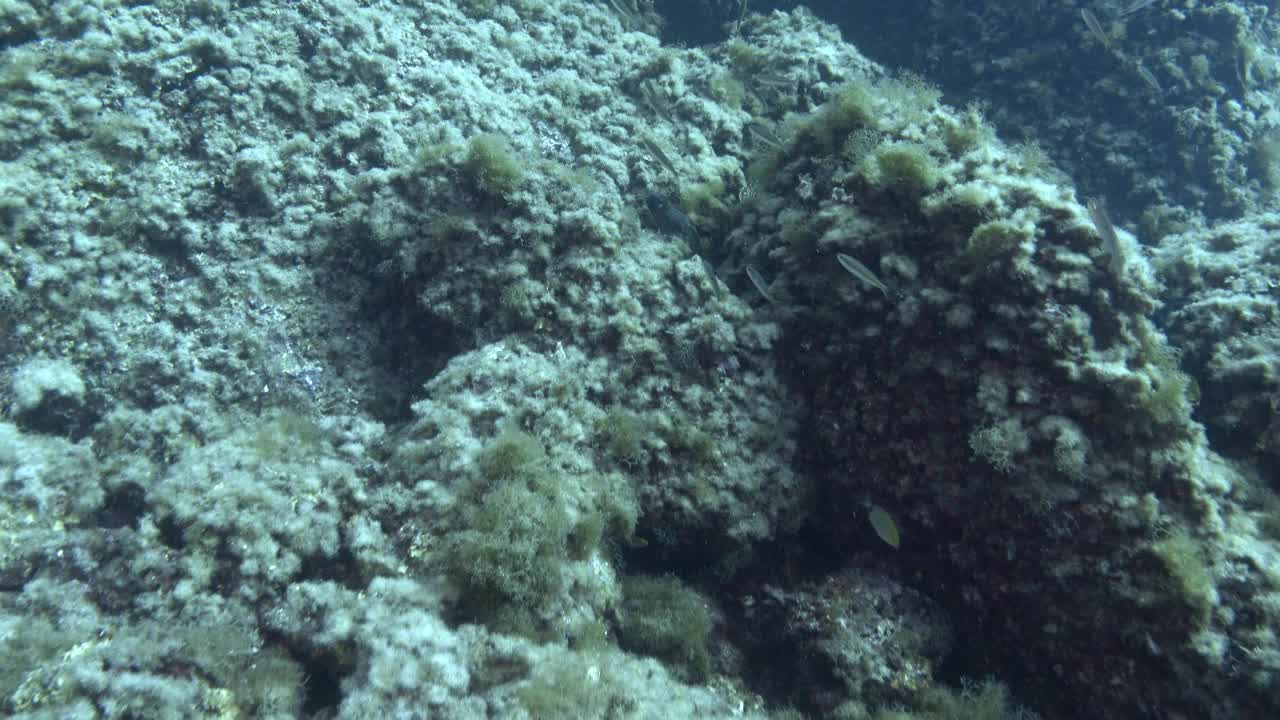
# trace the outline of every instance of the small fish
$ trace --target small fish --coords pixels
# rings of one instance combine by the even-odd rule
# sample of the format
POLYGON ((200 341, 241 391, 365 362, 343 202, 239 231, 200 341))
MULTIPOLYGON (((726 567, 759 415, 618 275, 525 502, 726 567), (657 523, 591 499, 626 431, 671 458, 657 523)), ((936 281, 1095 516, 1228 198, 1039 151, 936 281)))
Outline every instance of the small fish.
POLYGON ((665 152, 660 144, 651 136, 646 134, 639 137, 641 142, 648 150, 651 156, 656 161, 670 174, 672 178, 679 178, 679 173, 669 155, 665 152))
POLYGON ((723 297, 725 289, 724 283, 720 279, 715 268, 710 261, 704 257, 698 256, 703 268, 710 280, 717 294, 717 297, 723 297))
POLYGON ((686 214, 682 211, 663 194, 656 192, 650 192, 646 198, 646 203, 654 222, 663 233, 686 239, 696 238, 697 232, 693 224, 686 214))
POLYGON ((1124 17, 1139 11, 1155 3, 1155 0, 1135 0, 1126 7, 1120 11, 1119 16, 1124 17))
POLYGON ((837 253, 837 259, 841 266, 856 278, 869 285, 878 289, 887 297, 889 293, 888 288, 868 267, 852 257, 843 253, 837 253))
POLYGON ((757 291, 771 304, 777 304, 776 300, 769 292, 769 285, 754 267, 748 265, 745 269, 747 276, 757 291))
POLYGON ((780 72, 769 71, 765 71, 751 75, 750 82, 757 87, 764 88, 768 88, 780 91, 786 91, 796 86, 795 80, 780 72))
POLYGON ((879 538, 894 549, 898 549, 900 545, 900 535, 896 523, 891 515, 884 509, 878 505, 872 504, 869 509, 868 518, 873 529, 879 538))
POLYGON ((1143 65, 1139 64, 1135 67, 1139 75, 1143 80, 1157 95, 1163 95, 1163 88, 1154 74, 1143 65))
POLYGON ((1103 28, 1100 22, 1094 13, 1086 7, 1081 10, 1081 15, 1089 31, 1107 50, 1111 50, 1111 37, 1103 28))
POLYGON ((1090 199, 1085 203, 1091 219, 1102 241, 1102 249, 1109 259, 1108 267, 1112 274, 1118 279, 1123 276, 1126 266, 1126 259, 1116 231, 1105 209, 1097 199, 1090 199))
POLYGON ((783 142, 772 129, 760 122, 753 122, 748 124, 745 128, 746 133, 757 143, 770 150, 777 150, 783 148, 783 142))

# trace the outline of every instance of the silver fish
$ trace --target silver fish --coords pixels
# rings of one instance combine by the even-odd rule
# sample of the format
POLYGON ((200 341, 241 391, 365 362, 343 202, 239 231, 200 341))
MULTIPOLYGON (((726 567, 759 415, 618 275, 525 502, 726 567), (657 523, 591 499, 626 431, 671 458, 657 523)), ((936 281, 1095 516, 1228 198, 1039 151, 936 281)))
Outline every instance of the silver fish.
POLYGON ((1108 268, 1115 278, 1120 278, 1125 273, 1126 261, 1123 247, 1120 243, 1117 232, 1101 202, 1095 199, 1089 199, 1085 205, 1102 242, 1102 249, 1108 257, 1108 268))
POLYGON ((747 276, 757 291, 771 304, 777 304, 776 299, 769 293, 768 284, 754 267, 748 265, 745 269, 747 276))
POLYGON ((1100 22, 1094 13, 1086 7, 1081 10, 1081 15, 1089 31, 1107 50, 1111 50, 1111 38, 1107 31, 1104 30, 1100 22))
POLYGON ((841 266, 856 278, 869 285, 878 289, 887 297, 889 293, 888 287, 866 266, 852 257, 843 253, 837 253, 836 257, 841 266))

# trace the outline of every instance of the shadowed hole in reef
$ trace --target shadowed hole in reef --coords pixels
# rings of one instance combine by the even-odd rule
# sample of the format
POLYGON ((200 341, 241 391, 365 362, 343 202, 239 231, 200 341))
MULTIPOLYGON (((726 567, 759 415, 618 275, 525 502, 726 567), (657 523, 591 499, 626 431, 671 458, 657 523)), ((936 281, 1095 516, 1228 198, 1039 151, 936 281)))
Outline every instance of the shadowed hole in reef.
POLYGON ((105 500, 94 516, 95 523, 98 527, 110 529, 129 527, 136 530, 140 519, 146 513, 145 491, 138 483, 126 482, 115 488, 108 493, 105 500))
POLYGON ((362 386, 356 391, 365 398, 361 407, 378 420, 392 425, 412 418, 410 405, 419 394, 423 384, 443 368, 450 359, 477 344, 476 332, 437 316, 424 307, 418 295, 432 279, 418 276, 403 278, 350 249, 339 249, 320 279, 337 308, 345 317, 340 321, 351 336, 347 342, 353 349, 349 357, 340 358, 332 369, 342 383, 348 374, 362 386))
POLYGON ((295 656, 305 673, 306 680, 304 684, 303 717, 327 717, 335 715, 342 699, 341 692, 341 682, 344 670, 335 656, 330 653, 310 658, 295 656))

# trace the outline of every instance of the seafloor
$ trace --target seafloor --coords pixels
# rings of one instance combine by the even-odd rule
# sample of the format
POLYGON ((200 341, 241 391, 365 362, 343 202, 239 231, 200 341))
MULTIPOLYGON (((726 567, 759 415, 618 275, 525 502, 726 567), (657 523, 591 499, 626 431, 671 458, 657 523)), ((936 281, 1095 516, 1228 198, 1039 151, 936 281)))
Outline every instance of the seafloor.
POLYGON ((0 0, 0 716, 20 718, 605 719, 613 718, 1249 720, 1280 717, 1280 68, 1274 3, 1232 1, 789 2, 602 0, 0 0))

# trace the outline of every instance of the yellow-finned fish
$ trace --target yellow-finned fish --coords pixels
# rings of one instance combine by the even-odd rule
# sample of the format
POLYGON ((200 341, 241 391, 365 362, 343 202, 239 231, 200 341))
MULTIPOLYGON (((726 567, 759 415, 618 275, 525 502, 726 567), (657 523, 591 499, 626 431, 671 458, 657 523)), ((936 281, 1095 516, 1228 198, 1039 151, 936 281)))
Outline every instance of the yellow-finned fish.
POLYGON ((873 529, 881 540, 895 549, 900 547, 900 535, 896 523, 891 515, 885 509, 872 503, 869 510, 868 517, 873 529))

